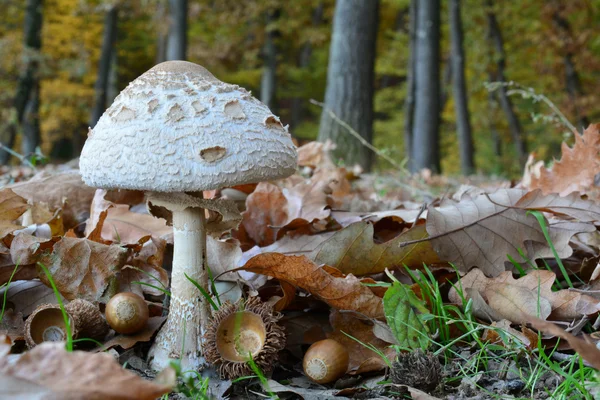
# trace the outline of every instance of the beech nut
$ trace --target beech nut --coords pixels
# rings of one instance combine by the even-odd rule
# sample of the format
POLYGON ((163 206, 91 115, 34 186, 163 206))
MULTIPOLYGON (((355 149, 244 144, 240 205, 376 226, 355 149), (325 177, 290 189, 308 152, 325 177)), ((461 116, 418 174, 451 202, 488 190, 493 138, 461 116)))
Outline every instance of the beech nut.
POLYGON ((135 333, 141 330, 145 327, 149 317, 148 307, 144 299, 135 293, 124 292, 117 294, 110 299, 106 306, 105 314, 108 325, 118 333, 125 334, 130 334, 135 333))
POLYGON ((338 342, 332 339, 326 339, 317 342, 310 346, 305 355, 303 361, 303 369, 306 375, 312 380, 321 384, 334 382, 345 374, 349 365, 349 354, 345 347, 338 342))

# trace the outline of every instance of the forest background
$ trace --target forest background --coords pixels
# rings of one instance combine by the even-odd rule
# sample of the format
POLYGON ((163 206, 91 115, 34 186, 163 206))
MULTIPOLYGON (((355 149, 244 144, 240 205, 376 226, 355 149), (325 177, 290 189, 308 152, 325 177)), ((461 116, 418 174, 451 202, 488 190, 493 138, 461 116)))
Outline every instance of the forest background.
MULTIPOLYGON (((309 100, 323 101, 328 85, 328 67, 331 74, 333 46, 370 46, 372 51, 362 51, 351 61, 357 64, 358 80, 373 84, 355 87, 370 105, 354 103, 337 113, 378 149, 400 165, 416 148, 440 148, 417 167, 430 167, 446 174, 475 172, 513 177, 520 175, 527 154, 535 149, 537 159, 549 160, 559 155, 561 142, 572 138, 565 119, 579 129, 599 119, 600 65, 600 2, 592 0, 557 1, 549 0, 495 1, 461 0, 319 0, 137 0, 133 1, 67 0, 0 0, 0 142, 26 155, 38 148, 52 160, 61 161, 77 157, 89 129, 108 105, 129 82, 159 62, 169 59, 186 59, 204 66, 221 80, 242 85, 272 108, 300 142, 324 137, 323 108, 309 100), (473 142, 474 168, 462 164, 457 132, 464 132, 465 120, 473 142), (414 138, 425 133, 416 123, 414 105, 420 103, 426 107, 419 112, 435 121, 428 134, 415 142, 414 138), (468 113, 457 111, 457 100, 462 96, 454 84, 462 77, 468 113), (544 100, 548 99, 566 116, 562 121, 544 100), (418 64, 420 55, 434 52, 424 67, 418 64), (374 40, 360 41, 363 34, 372 27, 374 40), (417 76, 425 71, 430 75, 419 78, 435 85, 419 85, 417 76), (331 41, 336 28, 345 40, 331 41), (488 85, 496 81, 513 82, 506 85, 488 85), (413 146, 405 146, 412 134, 413 146)), ((390 168, 390 164, 381 158, 373 158, 375 168, 390 168)), ((8 153, 2 152, 0 162, 9 162, 8 153)), ((326 98, 326 108, 337 100, 326 98)))

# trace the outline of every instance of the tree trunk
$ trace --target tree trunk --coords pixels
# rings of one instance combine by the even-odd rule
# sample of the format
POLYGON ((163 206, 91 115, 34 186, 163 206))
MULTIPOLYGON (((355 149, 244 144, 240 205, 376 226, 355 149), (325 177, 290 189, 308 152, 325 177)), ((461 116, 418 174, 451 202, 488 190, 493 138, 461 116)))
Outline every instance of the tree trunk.
POLYGON ((417 16, 418 0, 411 0, 409 7, 409 55, 406 80, 407 92, 404 107, 405 120, 404 133, 405 156, 409 163, 408 165, 411 170, 412 168, 412 137, 414 117, 415 73, 416 34, 417 26, 417 16))
POLYGON ((371 151, 336 121, 332 117, 329 112, 333 112, 337 117, 348 124, 368 143, 372 141, 375 47, 378 21, 379 0, 337 0, 334 16, 332 38, 330 47, 325 104, 321 117, 318 138, 320 142, 330 139, 338 145, 334 153, 335 157, 343 158, 347 165, 358 163, 366 170, 370 169, 372 156, 371 151))
POLYGON ((261 81, 261 85, 260 100, 266 105, 275 113, 276 102, 277 66, 277 55, 278 51, 276 42, 279 36, 279 31, 268 26, 279 20, 280 10, 275 10, 273 11, 269 11, 266 19, 267 27, 265 35, 265 41, 263 51, 263 57, 264 63, 261 81))
POLYGON ((473 150, 473 145, 469 111, 468 107, 466 83, 464 70, 465 66, 464 56, 462 24, 460 6, 460 0, 450 0, 449 3, 450 10, 449 14, 451 41, 451 57, 453 88, 453 92, 456 116, 456 122, 458 137, 461 162, 461 170, 464 175, 471 175, 474 171, 473 150))
MULTIPOLYGON (((291 110, 291 124, 292 130, 302 123, 304 116, 304 110, 305 112, 304 104, 306 100, 300 97, 295 97, 292 99, 291 110)), ((306 68, 309 66, 312 53, 312 46, 310 42, 306 42, 302 47, 297 65, 302 69, 306 68)), ((312 18, 312 25, 317 26, 322 23, 323 15, 323 4, 321 1, 313 11, 312 18)))
POLYGON ((161 63, 167 60, 167 45, 169 34, 168 35, 169 27, 170 23, 165 27, 164 22, 165 18, 171 18, 167 14, 167 9, 166 9, 164 1, 158 1, 155 14, 153 19, 157 30, 156 43, 156 47, 155 64, 161 63))
POLYGON ((169 0, 169 29, 167 42, 166 57, 167 60, 186 60, 187 44, 187 22, 188 4, 187 0, 169 0))
MULTIPOLYGON (((39 110, 39 52, 41 48, 41 37, 43 4, 43 0, 27 0, 26 5, 24 28, 24 41, 23 72, 19 78, 15 100, 15 106, 17 114, 17 123, 21 126, 23 135, 22 146, 22 151, 25 155, 33 153, 40 143, 39 110)), ((9 142, 15 142, 9 138, 9 142)))
POLYGON ((110 71, 108 79, 107 91, 106 96, 106 103, 107 107, 111 105, 119 93, 119 87, 118 64, 118 60, 117 53, 116 49, 112 52, 110 71))
POLYGON ((412 152, 413 156, 412 171, 418 171, 424 168, 429 168, 435 172, 440 172, 439 147, 440 89, 440 7, 439 0, 420 0, 417 12, 417 32, 415 46, 415 103, 412 152))
MULTIPOLYGON (((578 127, 582 132, 589 125, 589 121, 586 115, 581 113, 577 104, 577 98, 582 95, 582 90, 578 73, 576 69, 573 59, 575 55, 573 50, 570 49, 566 44, 563 57, 564 61, 565 71, 566 89, 575 112, 577 120, 578 127)), ((553 20, 561 34, 562 32, 563 42, 567 43, 573 40, 569 22, 556 11, 553 15, 553 20)))
POLYGON ((99 62, 97 78, 95 85, 95 96, 90 123, 90 127, 94 127, 106 109, 109 78, 113 59, 113 55, 115 51, 115 44, 117 33, 118 8, 112 5, 107 11, 105 16, 103 38, 101 53, 99 62))
MULTIPOLYGON (((527 156, 526 144, 520 123, 513 108, 512 103, 508 95, 506 86, 502 85, 498 90, 497 94, 499 103, 508 121, 509 127, 514 144, 517 156, 522 166, 525 163, 527 156)), ((488 12, 489 38, 495 50, 496 62, 496 67, 495 80, 501 82, 506 82, 504 71, 506 55, 504 49, 503 40, 498 22, 493 9, 493 0, 488 0, 488 12)))

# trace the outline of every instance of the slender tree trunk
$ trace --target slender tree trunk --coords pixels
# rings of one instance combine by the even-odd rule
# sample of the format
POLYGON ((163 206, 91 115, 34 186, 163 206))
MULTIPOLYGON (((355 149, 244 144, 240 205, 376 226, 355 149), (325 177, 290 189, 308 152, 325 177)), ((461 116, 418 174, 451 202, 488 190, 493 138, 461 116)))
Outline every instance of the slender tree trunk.
POLYGON ((326 92, 325 97, 325 108, 322 112, 318 138, 320 142, 330 139, 338 145, 333 156, 341 158, 349 165, 359 163, 366 171, 370 169, 372 156, 371 151, 331 117, 330 111, 356 131, 368 143, 372 143, 374 77, 375 47, 377 33, 379 0, 337 0, 333 23, 333 31, 330 49, 326 92))
MULTIPOLYGON (((498 90, 497 94, 499 103, 505 115, 506 115, 517 156, 521 165, 524 165, 527 157, 527 152, 526 143, 518 117, 514 111, 512 103, 508 95, 506 86, 502 85, 498 90)), ((504 70, 506 62, 506 55, 504 49, 503 40, 498 22, 495 14, 493 11, 493 0, 488 0, 488 12, 489 38, 495 50, 496 62, 496 66, 495 81, 506 82, 504 70)))
POLYGON ((460 0, 449 0, 450 14, 449 12, 451 43, 451 58, 453 81, 453 92, 455 107, 458 138, 461 162, 461 170, 464 175, 471 175, 474 171, 474 163, 473 159, 474 153, 467 97, 467 90, 464 70, 465 68, 463 41, 463 33, 460 6, 460 0))
POLYGON ((167 43, 166 56, 167 60, 186 60, 187 48, 187 22, 188 4, 187 0, 169 0, 169 29, 167 43))
POLYGON ((405 120, 404 135, 405 157, 409 162, 408 166, 412 171, 412 139, 414 115, 415 85, 415 64, 416 42, 417 20, 417 16, 418 0, 411 0, 409 7, 409 54, 406 80, 407 92, 404 107, 405 120))
POLYGON ((43 0, 27 0, 26 5, 24 32, 24 70, 19 79, 15 101, 15 105, 17 113, 17 120, 21 127, 23 136, 21 151, 25 154, 29 154, 34 153, 40 142, 39 109, 39 96, 40 92, 39 75, 39 54, 41 47, 41 35, 43 8, 43 0))
MULTIPOLYGON (((451 55, 449 55, 447 60, 445 63, 441 61, 439 63, 444 65, 440 89, 440 100, 439 105, 440 113, 442 113, 448 100, 450 96, 451 87, 453 80, 453 66, 451 58, 451 55)), ((442 122, 440 116, 440 124, 442 122)))
POLYGON ((417 12, 417 26, 415 64, 415 103, 412 152, 413 156, 412 170, 417 171, 427 167, 436 172, 440 172, 439 145, 440 95, 440 5, 439 0, 420 0, 417 12))
POLYGON ((156 45, 156 49, 155 64, 161 63, 167 60, 167 45, 169 34, 169 29, 170 23, 168 24, 169 26, 165 27, 164 20, 171 17, 167 15, 167 8, 164 0, 162 1, 158 1, 154 18, 154 23, 157 28, 156 45))
MULTIPOLYGON (((573 50, 569 49, 569 46, 565 46, 563 58, 564 62, 565 70, 566 89, 575 112, 577 120, 578 128, 582 131, 589 125, 589 121, 586 115, 581 113, 577 104, 577 100, 582 94, 582 90, 578 73, 573 60, 575 55, 573 50)), ((572 41, 572 34, 569 22, 556 11, 553 15, 553 20, 558 29, 562 34, 563 38, 563 42, 567 43, 572 41)))
POLYGON ((94 127, 106 108, 107 104, 107 93, 113 55, 115 51, 115 44, 117 33, 118 7, 112 5, 106 12, 104 23, 104 29, 102 46, 98 69, 97 79, 95 85, 95 96, 90 123, 90 127, 94 127))
MULTIPOLYGON (((304 118, 304 110, 305 112, 304 104, 306 100, 300 97, 295 97, 292 99, 291 110, 291 123, 292 129, 300 125, 304 118)), ((312 53, 312 46, 310 42, 306 42, 302 47, 297 65, 302 69, 306 68, 309 66, 312 53)), ((323 4, 321 1, 313 11, 312 18, 312 25, 317 26, 322 23, 323 15, 323 4)))
POLYGON ((112 52, 111 60, 110 73, 109 73, 107 89, 106 99, 106 103, 107 107, 112 104, 119 93, 119 87, 118 64, 118 60, 117 53, 116 49, 112 52))
POLYGON ((266 19, 267 25, 267 30, 265 36, 265 40, 263 52, 264 65, 261 80, 261 91, 260 95, 261 101, 265 104, 275 113, 276 101, 277 69, 277 55, 278 51, 276 42, 279 36, 279 31, 268 26, 279 20, 280 10, 272 10, 274 11, 269 11, 266 19))

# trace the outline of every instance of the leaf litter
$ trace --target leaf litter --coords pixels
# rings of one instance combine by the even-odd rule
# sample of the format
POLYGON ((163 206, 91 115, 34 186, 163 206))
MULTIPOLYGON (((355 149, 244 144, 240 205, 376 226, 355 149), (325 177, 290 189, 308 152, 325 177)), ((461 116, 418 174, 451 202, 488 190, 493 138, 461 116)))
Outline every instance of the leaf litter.
MULTIPOLYGON (((470 398, 488 390, 500 395, 544 397, 548 389, 522 379, 532 361, 540 362, 540 345, 559 348, 563 365, 574 350, 597 369, 599 356, 594 337, 600 308, 598 274, 600 208, 593 178, 600 172, 596 146, 600 141, 598 126, 592 125, 569 147, 563 146, 563 157, 550 168, 532 167, 518 187, 496 182, 472 186, 429 175, 382 174, 377 177, 334 165, 329 156, 332 144, 311 143, 299 148, 300 172, 284 180, 206 192, 204 197, 216 199, 207 215, 210 225, 207 263, 216 281, 212 291, 232 299, 257 295, 283 313, 288 343, 267 382, 281 397, 290 392, 304 398, 318 398, 319 392, 342 397, 368 393, 390 399, 396 391, 412 393, 413 398, 470 398), (312 343, 325 338, 335 339, 350 351, 347 375, 325 389, 304 378, 300 357, 312 343), (404 383, 387 381, 400 361, 416 371, 433 358, 443 363, 438 385, 427 393, 404 383), (448 194, 438 199, 433 193, 442 186, 448 194), (520 356, 505 358, 518 347, 520 356), (473 362, 488 353, 485 363, 473 362), (531 212, 542 212, 541 223, 531 212), (390 181, 384 192, 378 185, 390 181)), ((56 173, 51 170, 0 190, 0 296, 2 307, 0 372, 9 393, 45 398, 76 393, 69 398, 124 398, 137 391, 139 398, 153 398, 176 389, 176 371, 165 371, 168 380, 149 382, 144 357, 166 316, 172 252, 172 227, 158 195, 148 205, 142 192, 93 190, 83 185, 76 170, 56 173), (38 305, 59 302, 38 262, 48 268, 61 300, 88 299, 102 311, 109 297, 127 290, 145 297, 153 315, 145 330, 135 335, 116 335, 112 332, 94 346, 77 345, 74 353, 67 353, 61 344, 45 343, 27 351, 24 346, 24 321, 38 305), (111 351, 121 363, 131 360, 131 366, 124 369, 103 351, 111 351), (92 375, 101 385, 89 384, 92 375)), ((245 386, 212 378, 207 393, 236 397, 266 390, 256 380, 245 386)), ((547 370, 539 379, 553 391, 566 377, 547 370)))

